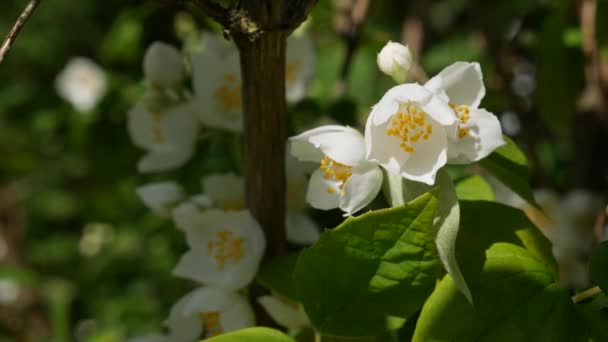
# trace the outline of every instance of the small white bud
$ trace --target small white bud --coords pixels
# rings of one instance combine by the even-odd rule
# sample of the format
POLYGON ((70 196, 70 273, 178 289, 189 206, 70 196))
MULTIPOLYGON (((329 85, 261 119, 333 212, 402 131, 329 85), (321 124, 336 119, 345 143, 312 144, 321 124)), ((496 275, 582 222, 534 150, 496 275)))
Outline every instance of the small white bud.
POLYGON ((143 69, 146 80, 152 85, 163 87, 166 87, 174 85, 182 80, 184 76, 182 57, 179 51, 172 46, 161 42, 153 42, 148 48, 144 56, 143 65, 143 69))
POLYGON ((390 76, 398 83, 404 83, 412 63, 412 56, 408 47, 398 43, 389 41, 383 48, 377 57, 377 64, 381 71, 390 76))

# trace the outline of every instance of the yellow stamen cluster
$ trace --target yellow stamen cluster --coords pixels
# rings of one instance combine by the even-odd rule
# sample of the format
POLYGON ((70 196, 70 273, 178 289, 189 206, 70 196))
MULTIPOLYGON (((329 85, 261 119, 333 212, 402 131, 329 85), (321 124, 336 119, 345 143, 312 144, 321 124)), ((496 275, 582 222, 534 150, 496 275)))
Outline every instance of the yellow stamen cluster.
POLYGON ((300 63, 298 62, 294 62, 290 63, 287 63, 286 67, 285 76, 286 82, 287 84, 291 84, 295 79, 296 75, 300 68, 300 63))
MULTIPOLYGON (((344 185, 348 179, 352 174, 352 167, 350 166, 339 163, 333 160, 326 155, 320 162, 320 170, 324 173, 323 178, 326 180, 333 180, 341 182, 339 186, 342 196, 343 192, 344 185)), ((327 192, 331 194, 335 192, 335 189, 332 187, 328 187, 327 192)))
POLYGON ((394 114, 386 131, 386 135, 398 137, 401 141, 400 146, 405 152, 412 153, 415 151, 413 144, 417 143, 421 138, 427 141, 433 132, 433 126, 430 124, 426 124, 426 113, 418 108, 414 103, 409 102, 405 104, 401 104, 398 112, 394 114))
POLYGON ((207 247, 208 255, 214 257, 218 263, 218 269, 223 270, 227 262, 232 261, 234 264, 244 257, 244 240, 241 238, 235 238, 233 232, 229 230, 222 230, 217 234, 218 238, 214 241, 208 242, 207 247))
POLYGON ((163 133, 159 125, 162 118, 162 113, 157 111, 151 113, 152 117, 156 124, 153 129, 153 138, 155 142, 159 144, 163 144, 166 141, 163 133))
POLYGON ((451 102, 450 101, 449 105, 455 112, 459 120, 458 131, 459 138, 462 138, 469 134, 469 129, 464 126, 469 121, 470 117, 470 111, 468 105, 462 105, 458 106, 451 102))
POLYGON ((205 313, 200 313, 199 317, 203 325, 205 337, 217 336, 223 333, 223 329, 222 329, 219 317, 219 312, 207 312, 205 313))
POLYGON ((236 76, 230 74, 224 75, 224 79, 220 86, 216 89, 213 95, 216 99, 222 106, 225 110, 236 110, 240 109, 242 103, 241 90, 241 85, 237 80, 236 76))

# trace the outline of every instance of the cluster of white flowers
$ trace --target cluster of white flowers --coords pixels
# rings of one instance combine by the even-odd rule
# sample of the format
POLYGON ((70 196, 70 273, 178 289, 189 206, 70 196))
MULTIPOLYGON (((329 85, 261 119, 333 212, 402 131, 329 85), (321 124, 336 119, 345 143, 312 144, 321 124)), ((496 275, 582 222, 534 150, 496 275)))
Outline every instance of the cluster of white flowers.
POLYGON ((103 97, 107 91, 108 83, 106 75, 103 69, 93 61, 84 57, 74 57, 68 61, 65 67, 57 76, 55 82, 55 88, 59 96, 69 102, 77 111, 85 113, 91 111, 103 97))
MULTIPOLYGON (((245 294, 246 287, 253 281, 264 253, 266 243, 263 230, 245 205, 244 180, 235 173, 205 175, 201 181, 202 192, 191 196, 176 181, 164 181, 142 185, 136 191, 143 203, 158 216, 172 220, 176 228, 185 234, 188 250, 184 253, 172 272, 175 276, 191 280, 200 286, 175 303, 165 323, 169 334, 143 336, 131 340, 139 342, 188 342, 255 325, 253 310, 245 294)), ((239 134, 242 130, 241 78, 236 47, 221 36, 208 34, 204 36, 202 50, 187 53, 187 59, 176 48, 160 42, 153 43, 146 52, 143 63, 146 91, 142 98, 128 114, 128 127, 133 143, 147 152, 138 165, 138 170, 145 173, 165 171, 181 167, 194 155, 200 130, 219 130, 239 134), (192 88, 183 86, 191 69, 192 88)), ((320 234, 318 226, 305 212, 306 207, 303 194, 310 168, 288 156, 286 165, 288 186, 288 213, 286 218, 287 240, 293 244, 308 245, 317 241, 320 234)), ((301 100, 305 95, 314 71, 315 56, 311 38, 302 32, 288 40, 286 73, 287 99, 292 102, 301 100)), ((256 298, 278 323, 294 329, 310 324, 300 304, 291 302, 277 294, 256 298)))
MULTIPOLYGON (((380 167, 393 174, 430 185, 434 184, 437 171, 447 163, 456 164, 472 163, 485 157, 504 143, 499 122, 495 116, 479 106, 485 92, 481 70, 478 63, 455 62, 423 85, 412 83, 401 84, 389 89, 372 110, 367 120, 364 135, 352 128, 334 125, 318 127, 291 138, 291 153, 300 160, 316 162, 321 165, 312 175, 308 187, 307 200, 313 207, 324 210, 338 208, 350 215, 362 209, 374 199, 380 190, 383 177, 380 167)), ((390 41, 381 51, 377 60, 379 68, 399 82, 404 82, 411 63, 411 56, 408 47, 390 41)))

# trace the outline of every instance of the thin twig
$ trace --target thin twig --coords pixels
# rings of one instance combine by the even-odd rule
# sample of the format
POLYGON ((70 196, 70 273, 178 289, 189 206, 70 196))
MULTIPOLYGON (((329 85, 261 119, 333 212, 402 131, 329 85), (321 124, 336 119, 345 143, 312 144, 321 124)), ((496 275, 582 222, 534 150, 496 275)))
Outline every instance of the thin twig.
POLYGON ((579 293, 572 297, 572 301, 576 304, 580 303, 594 297, 599 294, 603 292, 602 291, 598 286, 591 288, 580 293, 579 293))
POLYGON ((193 3, 197 6, 208 16, 223 26, 227 28, 230 26, 229 11, 223 7, 219 4, 212 0, 194 0, 193 3))
POLYGON ((8 34, 1 47, 0 48, 0 64, 3 62, 5 57, 8 53, 17 36, 40 2, 40 0, 31 0, 25 8, 8 34))

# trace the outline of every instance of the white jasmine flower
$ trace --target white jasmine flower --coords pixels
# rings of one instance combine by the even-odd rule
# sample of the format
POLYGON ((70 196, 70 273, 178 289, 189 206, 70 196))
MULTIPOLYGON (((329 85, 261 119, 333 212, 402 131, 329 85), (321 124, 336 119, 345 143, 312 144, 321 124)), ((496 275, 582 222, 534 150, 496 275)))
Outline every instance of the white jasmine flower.
POLYGON ((198 125, 190 107, 186 105, 180 105, 169 108, 164 111, 149 111, 143 103, 138 103, 128 114, 128 130, 134 144, 144 149, 148 152, 138 163, 138 171, 143 172, 154 172, 170 170, 181 166, 189 160, 193 153, 198 131, 198 125))
POLYGON ((90 59, 82 57, 75 57, 70 60, 64 68, 58 75, 55 81, 55 87, 57 92, 62 98, 70 103, 80 112, 87 112, 93 109, 105 94, 107 90, 107 79, 103 69, 90 59))
POLYGON ((367 161, 365 157, 365 143, 362 135, 357 131, 349 127, 329 125, 307 131, 297 136, 290 138, 292 155, 303 161, 310 161, 320 163, 320 167, 311 175, 307 193, 307 200, 314 208, 326 210, 340 207, 348 216, 360 210, 372 201, 379 192, 382 181, 382 173, 376 164, 367 161))
POLYGON ((480 65, 475 63, 456 62, 443 70, 425 84, 426 88, 437 94, 444 100, 448 102, 459 122, 457 134, 453 136, 449 136, 448 163, 455 164, 466 164, 480 160, 505 143, 502 137, 500 123, 495 115, 479 107, 481 100, 485 94, 485 90, 480 65))
POLYGON ((221 36, 207 33, 204 38, 204 48, 202 52, 195 53, 191 56, 193 77, 194 101, 200 121, 206 126, 217 129, 239 132, 243 130, 241 83, 242 85, 238 52, 233 43, 228 41, 221 36))
POLYGON ((311 36, 303 31, 298 34, 292 34, 287 40, 286 63, 286 70, 285 74, 286 82, 286 98, 288 102, 296 102, 302 99, 306 96, 309 87, 314 77, 316 58, 314 44, 311 36))
POLYGON ((405 178, 429 184, 434 184, 436 173, 447 162, 447 134, 455 134, 457 119, 448 105, 419 84, 403 84, 390 89, 373 108, 366 123, 365 142, 368 160, 378 163, 390 172, 400 175, 405 178))
POLYGON ((188 294, 182 313, 187 317, 196 316, 202 324, 203 328, 203 334, 205 338, 219 335, 228 332, 245 328, 250 327, 255 325, 255 317, 252 309, 246 298, 239 294, 228 290, 212 287, 202 287, 188 294))
POLYGON ((380 53, 377 56, 377 62, 378 66, 382 72, 390 76, 398 83, 404 83, 412 63, 412 56, 408 47, 398 43, 389 41, 382 49, 380 53))
POLYGON ((182 224, 190 250, 185 253, 174 270, 175 275, 197 281, 204 284, 234 290, 244 288, 253 280, 265 249, 265 239, 263 231, 259 225, 248 211, 225 211, 214 209, 210 209, 182 220, 182 224))
POLYGON ((175 182, 161 182, 157 183, 152 183, 141 186, 136 189, 136 193, 145 205, 158 215, 165 218, 169 216, 173 206, 183 199, 184 195, 183 189, 175 182))
POLYGON ((158 87, 170 87, 175 85, 184 79, 184 71, 181 54, 176 48, 168 44, 162 42, 156 41, 149 46, 145 53, 143 63, 143 68, 145 79, 150 85, 158 87))
MULTIPOLYGON (((201 184, 205 194, 198 195, 179 205, 173 212, 174 221, 179 229, 184 229, 189 216, 196 215, 199 210, 213 207, 227 211, 236 210, 242 210, 246 208, 244 188, 244 179, 234 174, 229 173, 225 174, 214 174, 203 177, 201 184)), ((304 206, 299 204, 304 201, 299 198, 304 196, 306 183, 302 187, 302 180, 307 181, 302 172, 303 167, 287 162, 287 194, 286 237, 289 242, 296 244, 311 244, 317 241, 320 235, 318 226, 305 212, 304 206)))
POLYGON ((282 296, 275 294, 272 295, 262 296, 257 299, 260 304, 275 322, 286 328, 295 329, 299 329, 311 326, 311 323, 303 307, 300 303, 292 301, 282 296))

